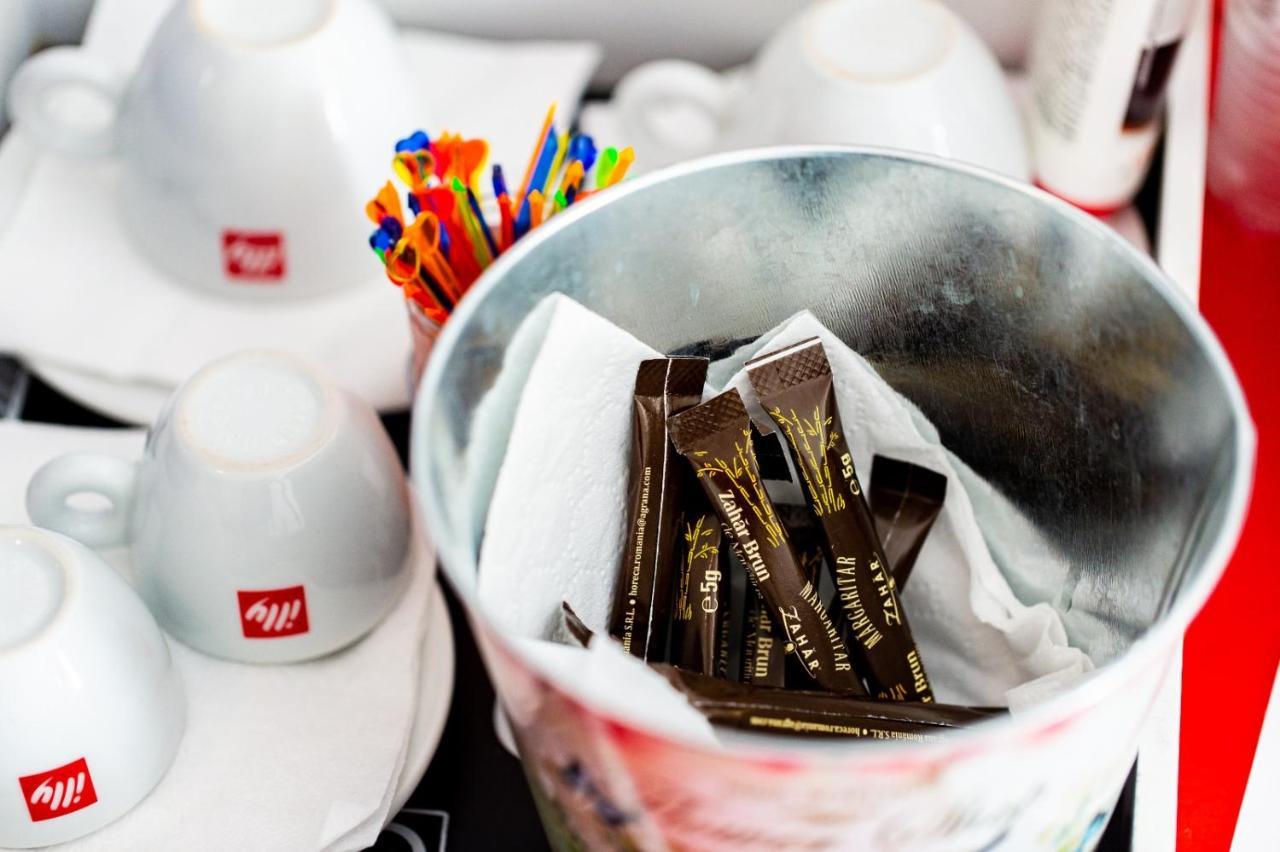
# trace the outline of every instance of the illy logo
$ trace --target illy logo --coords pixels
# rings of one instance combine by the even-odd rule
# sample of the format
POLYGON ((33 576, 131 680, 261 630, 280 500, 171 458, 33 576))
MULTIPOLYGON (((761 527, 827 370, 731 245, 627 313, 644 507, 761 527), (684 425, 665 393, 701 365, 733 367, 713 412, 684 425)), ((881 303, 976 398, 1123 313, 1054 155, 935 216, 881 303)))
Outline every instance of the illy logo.
POLYGON ((64 816, 94 804, 97 798, 86 760, 81 758, 56 769, 19 778, 19 783, 31 820, 37 822, 64 816))
POLYGON ((299 585, 280 589, 256 591, 237 591, 243 634, 246 638, 255 639, 279 638, 308 632, 309 628, 304 586, 299 585))
POLYGON ((269 283, 281 280, 285 273, 285 252, 283 234, 279 232, 254 232, 225 230, 222 235, 222 247, 225 275, 232 279, 269 283))

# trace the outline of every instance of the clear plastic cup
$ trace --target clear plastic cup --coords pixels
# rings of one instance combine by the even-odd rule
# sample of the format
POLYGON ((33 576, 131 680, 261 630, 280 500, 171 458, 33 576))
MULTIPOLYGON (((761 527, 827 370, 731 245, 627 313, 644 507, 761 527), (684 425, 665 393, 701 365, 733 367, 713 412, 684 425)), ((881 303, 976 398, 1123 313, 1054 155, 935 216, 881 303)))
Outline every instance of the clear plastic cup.
POLYGON ((418 305, 407 298, 404 303, 406 308, 411 333, 412 349, 408 376, 410 399, 415 396, 429 356, 440 333, 442 326, 428 317, 418 305))

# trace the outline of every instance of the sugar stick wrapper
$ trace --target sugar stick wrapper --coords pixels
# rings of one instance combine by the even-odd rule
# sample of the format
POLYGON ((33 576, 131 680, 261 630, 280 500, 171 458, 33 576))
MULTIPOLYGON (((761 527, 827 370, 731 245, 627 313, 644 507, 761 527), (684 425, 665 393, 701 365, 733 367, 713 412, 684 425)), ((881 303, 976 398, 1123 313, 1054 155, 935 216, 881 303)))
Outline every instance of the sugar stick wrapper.
POLYGON ((785 687, 787 678, 786 661, 786 637, 769 617, 769 609, 753 586, 747 590, 743 614, 741 663, 740 681, 760 686, 785 687))
POLYGON ((781 430, 802 484, 802 490, 824 536, 828 568, 834 573, 837 596, 843 610, 842 635, 873 695, 901 701, 931 702, 934 696, 861 488, 836 402, 833 378, 821 341, 814 338, 746 362, 748 376, 763 408, 781 430))
POLYGON ((722 544, 723 533, 720 522, 696 483, 689 483, 684 494, 686 504, 681 523, 681 559, 677 576, 672 615, 671 662, 682 669, 719 677, 728 677, 729 583, 727 553, 722 544))
POLYGON ((588 647, 594 633, 585 623, 567 601, 562 601, 561 615, 566 631, 584 648, 588 647))
MULTIPOLYGON (((824 561, 822 549, 821 535, 807 506, 782 504, 775 506, 779 518, 787 530, 805 578, 817 588, 820 581, 820 571, 824 561)), ((809 682, 807 676, 789 658, 785 686, 792 688, 807 688, 809 682)), ((823 601, 830 615, 832 611, 832 601, 823 601)), ((767 436, 776 440, 776 433, 767 436)))
POLYGON ((629 654, 651 662, 667 660, 674 572, 679 559, 678 539, 683 486, 688 476, 669 442, 669 417, 699 403, 709 361, 701 358, 663 358, 641 361, 634 388, 627 535, 621 558, 608 621, 609 632, 629 654))
POLYGON ((786 636, 786 650, 797 657, 803 668, 821 689, 864 693, 844 645, 831 622, 813 584, 806 582, 797 558, 760 477, 753 448, 751 421, 737 391, 732 389, 671 419, 671 436, 677 451, 691 463, 703 488, 737 545, 756 590, 770 607, 770 615, 786 636))
MULTIPOLYGON (((762 686, 781 687, 786 685, 788 668, 794 670, 801 667, 799 663, 787 664, 795 658, 786 652, 787 641, 779 625, 774 623, 769 615, 769 608, 756 589, 753 583, 749 583, 744 599, 739 633, 741 646, 739 679, 743 682, 762 686)), ((776 436, 763 436, 752 422, 751 429, 756 461, 762 479, 790 479, 781 445, 776 436)), ((723 540, 728 543, 731 559, 744 572, 748 571, 746 558, 730 530, 722 525, 723 540)), ((806 683, 811 681, 807 674, 802 674, 806 683)))
POLYGON ((899 592, 904 588, 926 538, 941 510, 945 499, 947 483, 945 475, 908 462, 876 455, 873 459, 869 496, 875 526, 899 592))
POLYGON ((714 724, 767 733, 816 737, 918 741, 933 741, 955 729, 1007 713, 1003 708, 970 707, 934 703, 896 702, 827 692, 770 688, 712 678, 666 666, 654 666, 660 673, 714 724))

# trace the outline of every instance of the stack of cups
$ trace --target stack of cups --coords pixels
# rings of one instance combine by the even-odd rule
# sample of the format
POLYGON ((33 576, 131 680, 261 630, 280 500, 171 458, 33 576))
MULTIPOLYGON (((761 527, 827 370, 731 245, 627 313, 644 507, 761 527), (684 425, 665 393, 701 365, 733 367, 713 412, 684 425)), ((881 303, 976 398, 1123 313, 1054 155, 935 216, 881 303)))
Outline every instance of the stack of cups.
POLYGON ((1280 234, 1280 0, 1228 0, 1222 29, 1220 58, 1212 128, 1208 178, 1210 193, 1224 202, 1248 228, 1280 234))

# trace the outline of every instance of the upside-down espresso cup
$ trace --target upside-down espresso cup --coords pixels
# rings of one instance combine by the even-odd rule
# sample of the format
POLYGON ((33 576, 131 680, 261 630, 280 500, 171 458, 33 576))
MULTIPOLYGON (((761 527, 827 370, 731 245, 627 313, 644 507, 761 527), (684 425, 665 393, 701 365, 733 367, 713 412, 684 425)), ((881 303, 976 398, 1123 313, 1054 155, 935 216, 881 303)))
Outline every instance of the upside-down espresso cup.
POLYGON ((287 662, 312 658, 337 650, 364 635, 387 613, 408 581, 411 530, 407 489, 398 457, 375 412, 365 402, 332 385, 291 355, 252 349, 226 357, 204 367, 179 387, 148 434, 143 457, 137 464, 104 454, 74 453, 56 458, 35 473, 27 492, 28 512, 36 522, 95 546, 129 544, 138 590, 162 626, 180 640, 210 655, 249 662, 287 662), (110 510, 90 511, 70 505, 69 498, 87 492, 108 499, 110 510))
POLYGON ((175 282, 222 295, 261 299, 299 299, 369 283, 368 248, 353 235, 366 230, 363 208, 370 188, 384 181, 391 143, 404 131, 404 109, 423 100, 410 86, 411 74, 390 19, 373 0, 178 0, 159 23, 136 70, 116 67, 89 49, 57 46, 29 58, 14 77, 9 104, 15 123, 42 148, 78 158, 116 157, 120 165, 119 189, 122 218, 138 249, 175 282), (89 91, 106 104, 113 118, 86 128, 83 113, 65 109, 67 92, 89 91))
POLYGON ((615 101, 627 133, 648 168, 708 153, 775 144, 814 143, 848 143, 914 150, 975 164, 1024 180, 1030 175, 1022 124, 997 61, 975 33, 963 20, 936 0, 824 0, 811 5, 769 39, 744 76, 725 76, 689 61, 657 60, 633 70, 616 86, 615 101), (663 121, 663 114, 672 112, 689 117, 682 122, 663 121))
POLYGON ((164 637, 144 605, 127 583, 93 552, 62 535, 27 526, 0 526, 0 847, 37 847, 71 840, 94 831, 122 816, 147 796, 164 775, 177 752, 186 715, 183 692, 164 637))

